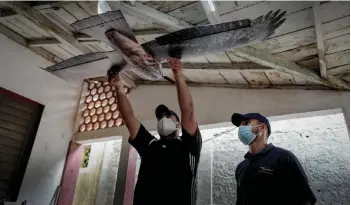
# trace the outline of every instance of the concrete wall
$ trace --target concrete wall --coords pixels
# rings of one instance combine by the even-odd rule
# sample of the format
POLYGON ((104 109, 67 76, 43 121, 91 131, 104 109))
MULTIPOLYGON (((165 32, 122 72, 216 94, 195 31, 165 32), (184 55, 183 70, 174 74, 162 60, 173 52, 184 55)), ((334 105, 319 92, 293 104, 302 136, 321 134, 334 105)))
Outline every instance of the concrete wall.
POLYGON ((64 166, 66 154, 69 142, 72 137, 74 121, 81 89, 81 85, 77 85, 71 84, 39 68, 51 64, 36 54, 26 48, 19 45, 1 34, 0 35, 0 43, 1 47, 0 54, 0 86, 11 91, 40 103, 45 106, 44 112, 39 127, 19 195, 17 203, 6 203, 6 205, 21 204, 22 201, 27 200, 27 205, 48 205, 50 202, 57 187, 60 183, 62 172, 64 166))
MULTIPOLYGON (((233 112, 245 113, 248 112, 259 112, 267 116, 275 116, 339 108, 344 109, 348 123, 350 118, 350 92, 344 92, 333 91, 281 90, 268 89, 262 90, 235 89, 229 88, 191 87, 190 89, 194 100, 196 117, 199 125, 211 124, 230 121, 231 116, 233 112)), ((136 117, 150 130, 156 130, 156 120, 154 112, 157 105, 162 103, 180 114, 177 98, 175 86, 142 85, 131 91, 130 98, 136 117)))

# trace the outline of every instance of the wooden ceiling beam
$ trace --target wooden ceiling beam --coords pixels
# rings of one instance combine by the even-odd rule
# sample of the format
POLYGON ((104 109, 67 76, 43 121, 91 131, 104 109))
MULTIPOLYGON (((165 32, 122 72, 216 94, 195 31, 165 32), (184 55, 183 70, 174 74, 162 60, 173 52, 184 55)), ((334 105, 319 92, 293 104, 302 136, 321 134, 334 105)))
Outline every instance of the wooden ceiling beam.
POLYGON ((61 42, 55 39, 37 39, 29 40, 28 38, 28 46, 33 47, 49 46, 60 45, 61 43, 61 42))
POLYGON ((161 35, 168 34, 169 32, 163 29, 152 29, 150 30, 133 30, 134 35, 137 36, 141 36, 156 35, 156 34, 161 35))
MULTIPOLYGON (((246 89, 289 89, 310 90, 330 90, 330 88, 326 86, 320 85, 276 85, 266 84, 268 85, 262 84, 256 84, 258 85, 250 84, 230 84, 210 83, 197 83, 189 82, 186 84, 190 87, 216 87, 225 88, 246 89)), ((141 85, 161 85, 159 86, 168 85, 173 85, 173 83, 168 81, 141 81, 137 80, 136 82, 136 86, 141 85)))
POLYGON ((186 28, 191 27, 192 27, 192 25, 186 22, 173 17, 161 12, 157 10, 142 4, 136 1, 134 6, 132 6, 123 2, 113 1, 109 1, 108 3, 112 11, 113 10, 120 10, 125 14, 136 17, 137 19, 145 21, 146 18, 155 24, 156 24, 160 26, 164 29, 168 31, 175 31, 186 28))
MULTIPOLYGON (((55 39, 50 39, 44 38, 42 39, 28 39, 29 45, 30 46, 40 47, 41 46, 47 46, 58 45, 62 43, 59 40, 55 39)), ((98 44, 102 42, 98 40, 97 40, 86 34, 73 34, 74 38, 80 43, 84 45, 94 44, 98 44)), ((165 33, 164 34, 169 33, 163 30, 143 30, 139 31, 134 31, 135 36, 145 36, 165 33)))
POLYGON ((0 19, 7 19, 12 18, 17 15, 17 11, 16 13, 14 10, 7 8, 6 9, 0 8, 0 19))
POLYGON ((28 46, 28 42, 27 39, 16 33, 11 30, 5 26, 1 24, 0 25, 0 32, 12 40, 25 47, 26 47, 45 59, 53 63, 58 63, 62 61, 63 59, 60 58, 42 48, 28 46))
MULTIPOLYGON (((169 32, 163 29, 151 29, 149 30, 133 30, 133 34, 136 36, 142 36, 157 35, 168 34, 169 32)), ((95 39, 86 34, 80 33, 76 34, 74 34, 74 37, 78 40, 93 40, 95 39)))
POLYGON ((325 59, 325 55, 324 40, 322 26, 321 19, 321 15, 320 2, 315 1, 313 4, 312 9, 313 7, 314 23, 316 38, 316 40, 318 56, 320 71, 320 76, 325 79, 327 79, 327 67, 325 59))
MULTIPOLYGON (((183 68, 191 70, 192 69, 198 69, 203 70, 201 69, 207 70, 211 69, 212 70, 220 69, 237 70, 242 70, 259 71, 263 72, 269 70, 273 70, 272 68, 259 65, 255 63, 250 62, 246 62, 244 63, 234 63, 236 64, 227 63, 183 63, 183 68)), ((169 68, 168 64, 167 63, 163 63, 162 66, 164 68, 169 68)))
POLYGON ((62 6, 76 2, 78 1, 35 1, 30 3, 30 6, 36 10, 43 10, 55 8, 58 8, 62 6))
POLYGON ((130 5, 134 7, 136 3, 136 0, 127 0, 127 1, 130 5))
POLYGON ((232 51, 241 58, 258 64, 278 70, 282 72, 288 73, 301 78, 336 89, 349 89, 349 84, 335 77, 330 75, 325 79, 322 78, 312 70, 308 68, 298 65, 290 61, 273 55, 266 52, 258 51, 254 49, 245 47, 247 48, 237 48, 232 51))
MULTIPOLYGON (((210 6, 210 2, 208 1, 204 0, 202 1, 200 1, 205 12, 208 20, 211 24, 217 24, 221 23, 221 21, 220 17, 218 13, 215 9, 215 7, 214 7, 214 11, 212 11, 210 6)), ((212 1, 214 2, 211 2, 213 5, 214 6, 215 6, 214 3, 216 2, 212 1)))
POLYGON ((29 2, 13 2, 7 1, 9 2, 4 2, 15 11, 21 15, 32 21, 34 23, 39 27, 52 35, 62 43, 68 44, 76 48, 77 52, 77 53, 84 54, 89 53, 92 51, 80 43, 78 43, 80 42, 71 35, 55 24, 45 16, 38 11, 35 10, 31 7, 29 2))
MULTIPOLYGON (((34 39, 32 40, 28 40, 28 46, 36 47, 47 46, 59 45, 62 44, 61 42, 56 39, 34 39)), ((97 44, 102 43, 98 40, 88 39, 84 40, 79 40, 79 43, 83 45, 97 44)))

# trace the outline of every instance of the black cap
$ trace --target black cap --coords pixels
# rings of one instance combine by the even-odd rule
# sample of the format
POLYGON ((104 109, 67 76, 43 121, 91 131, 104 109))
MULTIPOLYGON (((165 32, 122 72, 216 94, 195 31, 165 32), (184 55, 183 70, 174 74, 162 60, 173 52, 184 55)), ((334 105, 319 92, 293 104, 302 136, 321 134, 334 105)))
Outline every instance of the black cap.
POLYGON ((161 104, 156 108, 155 112, 156 118, 159 120, 163 118, 165 114, 167 115, 171 115, 175 116, 179 123, 179 120, 180 122, 178 115, 173 111, 167 108, 165 105, 161 104))
POLYGON ((234 125, 236 126, 240 126, 242 121, 251 119, 255 119, 261 122, 266 124, 268 129, 268 135, 269 137, 271 133, 271 129, 270 124, 267 118, 262 115, 258 113, 254 113, 242 114, 234 113, 232 116, 231 120, 234 125))

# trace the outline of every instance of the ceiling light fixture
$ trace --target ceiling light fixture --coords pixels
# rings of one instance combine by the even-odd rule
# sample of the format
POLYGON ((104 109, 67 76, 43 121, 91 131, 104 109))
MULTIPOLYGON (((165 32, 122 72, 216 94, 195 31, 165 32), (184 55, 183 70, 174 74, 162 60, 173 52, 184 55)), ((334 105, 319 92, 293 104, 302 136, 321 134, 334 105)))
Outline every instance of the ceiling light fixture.
POLYGON ((213 0, 207 0, 209 6, 211 11, 214 12, 215 11, 215 7, 213 2, 211 1, 213 0))

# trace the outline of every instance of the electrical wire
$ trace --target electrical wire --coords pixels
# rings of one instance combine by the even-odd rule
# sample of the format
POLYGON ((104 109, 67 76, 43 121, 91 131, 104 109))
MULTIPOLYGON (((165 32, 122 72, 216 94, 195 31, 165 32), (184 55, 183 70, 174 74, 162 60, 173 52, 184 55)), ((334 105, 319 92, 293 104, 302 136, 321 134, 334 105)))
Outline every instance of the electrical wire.
POLYGON ((214 137, 207 140, 203 141, 203 145, 205 142, 211 141, 224 135, 225 134, 227 134, 232 131, 238 128, 236 127, 230 129, 217 133, 213 134, 214 137))

